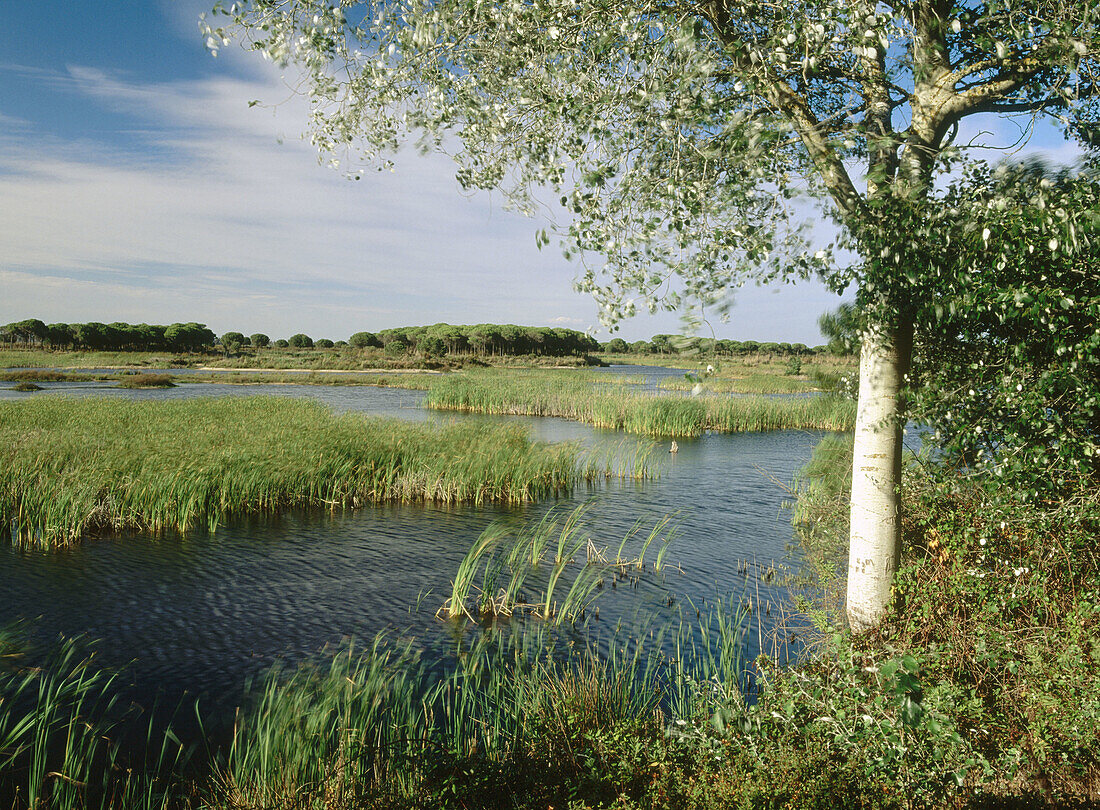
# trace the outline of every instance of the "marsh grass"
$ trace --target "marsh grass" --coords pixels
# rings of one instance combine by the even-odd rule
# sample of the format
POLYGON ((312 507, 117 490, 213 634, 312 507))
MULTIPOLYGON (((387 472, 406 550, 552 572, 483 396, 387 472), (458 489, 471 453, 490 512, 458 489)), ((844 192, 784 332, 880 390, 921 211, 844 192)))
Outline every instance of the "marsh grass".
POLYGON ((380 373, 354 372, 328 373, 312 371, 301 371, 274 370, 257 372, 237 371, 212 371, 189 374, 178 383, 210 383, 234 385, 260 385, 267 384, 290 385, 361 386, 393 387, 416 390, 427 390, 430 386, 434 375, 430 373, 408 373, 394 372, 380 373))
POLYGON ((19 382, 42 382, 87 381, 97 379, 96 375, 82 374, 45 369, 19 369, 21 370, 0 372, 0 380, 19 382))
POLYGON ((337 415, 323 405, 303 400, 263 397, 192 399, 167 402, 141 402, 116 399, 55 397, 0 403, 0 523, 10 529, 13 542, 46 547, 74 542, 90 534, 125 529, 153 531, 213 529, 231 515, 300 507, 342 508, 383 501, 456 503, 521 502, 568 489, 580 478, 577 446, 533 444, 522 427, 478 424, 423 425, 351 414, 337 415))
MULTIPOLYGON (((617 738, 625 744, 692 732, 705 737, 716 723, 732 724, 744 716, 745 702, 739 687, 747 682, 742 614, 733 600, 715 606, 700 619, 636 637, 612 639, 602 655, 592 647, 573 649, 556 637, 550 624, 525 622, 509 631, 477 634, 446 668, 428 668, 410 643, 380 638, 363 651, 349 646, 335 652, 328 664, 272 673, 237 723, 231 755, 218 781, 212 806, 233 808, 381 806, 505 806, 501 798, 530 792, 539 797, 577 790, 580 774, 616 754, 604 747, 617 738)), ((607 762, 608 766, 646 769, 646 760, 632 764, 607 762)), ((548 806, 544 797, 529 805, 520 800, 516 806, 548 806)))
MULTIPOLYGON (((80 640, 64 639, 44 659, 25 664, 22 646, 0 658, 0 800, 12 807, 51 808, 57 810, 120 807, 148 810, 165 808, 190 755, 169 726, 155 726, 151 720, 142 725, 139 709, 118 698, 119 671, 100 667, 93 654, 80 640), (145 737, 142 745, 126 744, 135 732, 145 737)), ((10 640, 19 636, 11 628, 4 632, 10 640)))
MULTIPOLYGON (((0 792, 13 806, 64 810, 202 808, 213 810, 276 808, 565 806, 567 796, 612 796, 649 778, 651 757, 698 739, 710 745, 717 727, 745 721, 745 613, 734 598, 709 605, 700 617, 673 617, 670 624, 612 631, 608 638, 584 642, 535 611, 504 625, 467 624, 451 657, 430 662, 413 641, 382 633, 364 647, 348 642, 295 669, 274 668, 251 688, 236 716, 228 750, 201 769, 189 766, 188 753, 169 727, 148 725, 141 755, 127 759, 118 743, 124 707, 112 694, 116 676, 66 642, 54 658, 38 667, 0 669, 0 792)), ((500 529, 491 529, 476 544, 475 562, 496 548, 502 560, 531 561, 531 533, 544 534, 536 559, 551 567, 560 546, 567 556, 584 530, 585 510, 556 514, 518 533, 512 545, 500 529)), ((580 601, 601 571, 578 560, 583 573, 573 579, 561 604, 580 601)), ((4 630, 0 643, 19 651, 18 635, 4 630)), ((637 544, 639 529, 621 549, 637 544)))
POLYGON ((434 381, 425 400, 430 408, 493 414, 516 414, 560 417, 588 423, 595 427, 653 436, 696 436, 706 431, 733 432, 799 429, 848 430, 854 425, 855 403, 839 397, 825 396, 795 398, 698 396, 694 397, 646 395, 624 385, 594 385, 584 375, 575 377, 531 370, 510 372, 484 371, 442 376, 434 381))
POLYGON ((126 389, 165 388, 177 387, 173 377, 167 374, 140 373, 131 375, 124 375, 116 387, 126 389))
POLYGON ((160 368, 180 367, 194 364, 200 357, 193 355, 176 355, 164 352, 111 352, 89 351, 57 351, 2 348, 0 352, 0 368, 125 368, 129 367, 160 368))
POLYGON ((472 545, 454 573, 450 595, 437 612, 436 617, 459 622, 529 616, 553 624, 574 623, 583 618, 608 576, 627 577, 629 571, 647 571, 646 552, 655 542, 660 546, 652 571, 659 572, 664 566, 664 557, 677 533, 677 513, 662 517, 643 538, 639 520, 618 546, 614 561, 609 560, 607 547, 599 545, 593 538, 587 520, 592 502, 563 513, 551 507, 537 523, 513 531, 499 522, 488 527, 472 545))

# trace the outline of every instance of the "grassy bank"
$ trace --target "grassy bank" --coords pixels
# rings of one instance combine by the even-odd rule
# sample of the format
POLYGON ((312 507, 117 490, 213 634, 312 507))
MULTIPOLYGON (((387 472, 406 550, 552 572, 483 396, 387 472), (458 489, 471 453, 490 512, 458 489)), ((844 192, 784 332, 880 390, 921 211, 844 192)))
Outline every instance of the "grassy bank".
POLYGON ((518 502, 570 487, 580 476, 577 447, 532 444, 523 428, 471 424, 431 426, 333 413, 324 406, 307 401, 262 397, 201 399, 166 402, 133 402, 116 399, 50 397, 0 403, 0 523, 13 527, 20 541, 49 546, 72 542, 90 533, 126 528, 152 530, 213 527, 234 513, 312 506, 341 507, 379 501, 518 502))
POLYGON ((852 401, 831 397, 781 398, 759 397, 656 397, 633 391, 629 385, 595 385, 586 376, 566 377, 552 372, 516 371, 505 374, 487 371, 440 377, 431 385, 426 402, 431 408, 491 414, 514 414, 561 417, 583 422, 597 427, 653 436, 696 436, 707 430, 730 432, 793 429, 848 430, 853 425, 855 408, 852 401))

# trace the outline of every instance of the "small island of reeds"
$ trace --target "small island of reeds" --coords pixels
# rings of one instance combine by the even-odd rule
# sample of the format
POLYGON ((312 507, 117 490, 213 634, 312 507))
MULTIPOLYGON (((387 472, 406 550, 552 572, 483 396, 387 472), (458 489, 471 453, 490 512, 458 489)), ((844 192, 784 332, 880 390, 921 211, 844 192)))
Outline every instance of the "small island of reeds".
POLYGON ((562 417, 609 429, 650 436, 697 436, 708 430, 724 433, 794 429, 850 430, 855 422, 855 401, 834 395, 791 397, 747 396, 690 396, 640 394, 624 384, 594 384, 590 377, 569 377, 541 370, 516 370, 506 373, 487 370, 437 377, 430 388, 425 404, 434 409, 481 413, 562 417))
POLYGON ((171 375, 166 374, 138 373, 139 374, 125 375, 116 387, 128 389, 153 388, 171 388, 176 386, 171 375))
POLYGON ((13 542, 43 546, 68 544, 93 534, 125 529, 156 531, 214 527, 233 514, 303 507, 349 507, 379 501, 456 503, 521 502, 571 487, 582 474, 577 446, 534 443, 522 427, 475 424, 424 425, 352 414, 337 415, 323 405, 303 400, 269 397, 200 398, 167 402, 129 401, 112 398, 47 398, 0 403, 0 524, 11 527, 13 542))

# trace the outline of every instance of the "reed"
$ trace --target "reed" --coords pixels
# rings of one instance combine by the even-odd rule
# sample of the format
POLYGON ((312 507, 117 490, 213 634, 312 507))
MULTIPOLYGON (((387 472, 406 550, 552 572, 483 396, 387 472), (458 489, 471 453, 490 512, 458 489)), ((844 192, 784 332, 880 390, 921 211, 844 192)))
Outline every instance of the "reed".
POLYGON ((304 370, 236 371, 215 371, 194 372, 176 381, 182 383, 209 383, 235 385, 263 385, 267 384, 286 385, 364 386, 391 387, 418 390, 426 390, 430 387, 433 373, 422 373, 378 372, 374 373, 345 371, 328 373, 304 370))
POLYGON ((169 388, 177 386, 170 374, 137 373, 139 374, 127 375, 123 376, 117 386, 118 388, 129 389, 156 388, 169 388))
POLYGON ((590 375, 568 376, 539 370, 501 372, 489 370, 436 377, 425 400, 429 408, 492 414, 514 414, 561 417, 587 423, 597 427, 651 436, 696 436, 706 431, 735 432, 795 429, 850 430, 855 418, 855 403, 835 396, 793 397, 748 396, 744 397, 654 395, 636 392, 632 386, 612 384, 593 385, 590 375))
POLYGON ((516 616, 531 616, 550 624, 574 623, 584 615, 607 576, 626 577, 628 570, 646 570, 645 555, 655 540, 661 544, 653 570, 658 573, 664 565, 664 558, 676 533, 676 513, 661 518, 643 538, 640 533, 641 521, 637 522, 620 543, 614 561, 608 561, 605 548, 599 547, 592 538, 587 521, 592 502, 578 506, 563 514, 551 507, 537 523, 512 532, 500 523, 491 524, 474 542, 456 570, 449 596, 435 614, 445 620, 474 622, 488 618, 495 619, 516 616), (552 557, 550 568, 540 572, 541 562, 552 557), (531 596, 525 595, 524 585, 531 585, 531 596))
MULTIPOLYGON (((699 729, 718 716, 729 721, 745 706, 738 690, 745 682, 743 614, 732 599, 698 618, 673 617, 673 626, 616 631, 598 647, 541 620, 520 620, 487 632, 463 633, 454 656, 429 665, 412 641, 381 634, 363 648, 349 642, 294 670, 274 668, 251 689, 237 714, 228 751, 201 768, 194 767, 170 727, 148 725, 141 755, 126 757, 118 741, 128 709, 115 696, 116 674, 99 668, 70 641, 41 666, 17 668, 0 662, 0 796, 10 806, 76 810, 197 808, 222 809, 451 806, 497 806, 499 797, 515 791, 571 791, 604 755, 603 746, 615 740, 658 739, 678 733, 706 736, 699 729)), ((527 552, 514 556, 498 529, 481 538, 472 559, 529 560, 527 552)), ((562 515, 539 523, 550 547, 568 528, 583 525, 583 513, 562 515)), ((596 566, 582 566, 563 602, 578 602, 595 586, 596 566)), ((0 631, 0 651, 22 649, 17 632, 0 631)), ((531 538, 521 529, 516 544, 531 538)))
POLYGON ((590 646, 572 651, 542 623, 524 624, 512 632, 480 634, 449 667, 427 668, 410 645, 378 639, 363 652, 349 647, 335 653, 327 667, 307 666, 288 674, 275 672, 264 682, 258 698, 237 724, 232 751, 210 806, 235 808, 344 806, 358 800, 365 806, 496 806, 497 793, 532 787, 534 766, 552 771, 541 776, 562 785, 583 770, 582 760, 599 754, 591 747, 601 731, 623 734, 706 736, 699 728, 732 722, 745 711, 744 615, 732 599, 713 606, 703 617, 654 632, 612 638, 604 655, 590 646), (675 649, 672 658, 660 650, 675 649))
POLYGON ((0 524, 11 528, 12 542, 47 547, 74 542, 90 534, 123 529, 154 531, 213 528, 234 514, 302 507, 342 508, 380 501, 456 503, 521 502, 568 489, 579 479, 576 446, 533 444, 522 427, 478 424, 423 425, 351 414, 337 415, 322 405, 304 400, 257 397, 141 402, 116 399, 54 397, 0 403, 0 524))
MULTIPOLYGON (((136 709, 118 699, 118 671, 101 668, 81 642, 64 638, 54 650, 33 665, 22 663, 23 654, 8 654, 0 665, 0 799, 6 806, 68 810, 123 807, 139 810, 164 810, 189 755, 169 727, 155 727, 150 721, 145 727, 145 745, 138 746, 140 753, 124 750, 122 740, 133 733, 136 709)), ((10 638, 19 635, 9 629, 5 634, 10 638)))

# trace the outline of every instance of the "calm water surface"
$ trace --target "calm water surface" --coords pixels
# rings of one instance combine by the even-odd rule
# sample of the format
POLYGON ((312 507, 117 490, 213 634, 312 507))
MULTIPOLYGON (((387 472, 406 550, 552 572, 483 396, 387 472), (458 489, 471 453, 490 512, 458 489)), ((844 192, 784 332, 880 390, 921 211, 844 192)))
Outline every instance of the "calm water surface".
MULTIPOLYGON (((548 508, 567 509, 592 500, 588 523, 593 538, 613 554, 620 540, 640 518, 644 533, 665 514, 678 512, 678 535, 665 558, 681 569, 643 576, 637 587, 605 588, 598 601, 602 615, 592 626, 608 628, 641 612, 668 613, 732 592, 749 594, 760 603, 776 603, 782 596, 741 565, 746 560, 766 564, 783 558, 793 536, 781 486, 807 459, 822 433, 791 431, 711 436, 679 440, 675 456, 661 443, 654 452, 658 479, 580 488, 567 498, 516 508, 381 506, 338 512, 312 512, 237 521, 214 532, 155 538, 132 536, 86 542, 76 548, 48 553, 0 549, 0 624, 27 617, 31 636, 45 640, 62 634, 95 637, 102 660, 116 664, 131 662, 138 690, 202 693, 232 701, 240 695, 244 682, 277 660, 298 661, 349 636, 365 640, 385 628, 413 638, 426 649, 444 650, 454 640, 455 628, 432 617, 446 595, 452 572, 478 534, 495 519, 519 525, 539 518, 548 508)), ((340 411, 359 411, 416 420, 482 419, 525 423, 539 440, 580 442, 587 447, 618 446, 625 453, 644 440, 557 419, 455 416, 421 409, 422 391, 365 387, 188 384, 174 389, 126 391, 94 383, 43 385, 72 394, 152 399, 261 393, 315 398, 340 411)))

